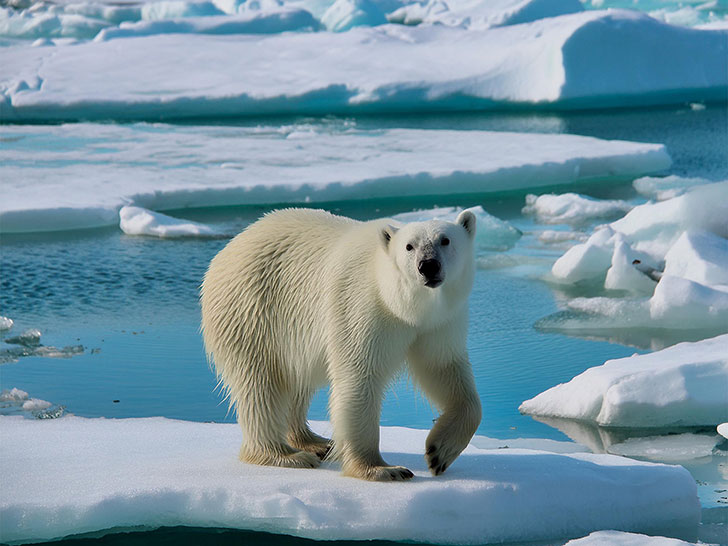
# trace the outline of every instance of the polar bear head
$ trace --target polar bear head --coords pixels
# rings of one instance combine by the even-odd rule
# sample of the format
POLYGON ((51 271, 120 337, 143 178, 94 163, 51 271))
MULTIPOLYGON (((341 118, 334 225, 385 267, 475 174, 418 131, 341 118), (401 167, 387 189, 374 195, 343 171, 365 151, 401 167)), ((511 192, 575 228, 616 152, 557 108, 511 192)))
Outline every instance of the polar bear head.
POLYGON ((382 229, 382 242, 388 263, 379 269, 379 284, 385 301, 393 312, 402 318, 409 317, 408 322, 432 321, 431 313, 447 313, 466 301, 472 287, 474 272, 474 242, 476 226, 476 218, 472 212, 465 210, 459 214, 455 222, 435 220, 396 225, 388 224, 382 229))

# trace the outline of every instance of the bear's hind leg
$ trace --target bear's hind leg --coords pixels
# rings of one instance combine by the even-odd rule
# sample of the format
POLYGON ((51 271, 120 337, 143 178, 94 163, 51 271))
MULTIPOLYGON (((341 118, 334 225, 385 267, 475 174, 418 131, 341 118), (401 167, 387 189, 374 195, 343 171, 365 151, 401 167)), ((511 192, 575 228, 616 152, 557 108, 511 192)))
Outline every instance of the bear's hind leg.
POLYGON ((261 465, 300 468, 317 468, 321 460, 314 454, 293 447, 286 442, 286 434, 289 426, 290 404, 288 393, 280 386, 269 381, 264 385, 257 384, 246 393, 237 393, 235 400, 238 416, 238 420, 243 432, 243 443, 240 450, 240 459, 248 463, 261 465))
POLYGON ((295 396, 291 404, 291 414, 288 433, 288 442, 295 448, 300 449, 315 454, 319 459, 324 460, 331 450, 333 444, 330 440, 318 435, 311 430, 307 421, 307 414, 311 399, 313 395, 313 391, 305 389, 295 396))

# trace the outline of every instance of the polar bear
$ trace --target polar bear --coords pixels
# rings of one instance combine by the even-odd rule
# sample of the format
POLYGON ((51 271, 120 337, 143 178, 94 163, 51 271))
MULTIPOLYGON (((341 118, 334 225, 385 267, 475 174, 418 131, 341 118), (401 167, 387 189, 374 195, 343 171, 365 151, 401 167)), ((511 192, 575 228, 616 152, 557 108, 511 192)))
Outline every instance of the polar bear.
POLYGON ((201 287, 202 329, 206 352, 236 411, 244 436, 239 458, 248 463, 313 469, 326 455, 341 462, 344 475, 375 481, 405 480, 414 477, 410 469, 385 463, 379 451, 379 422, 385 388, 405 363, 413 380, 442 413, 427 437, 425 457, 432 475, 442 474, 470 441, 481 420, 481 407, 466 349, 467 300, 473 284, 476 219, 471 211, 463 211, 454 223, 436 220, 402 225, 390 219, 361 222, 319 210, 287 209, 267 214, 229 242, 212 260, 201 287), (333 429, 332 442, 313 433, 306 422, 311 395, 326 383, 330 384, 329 411, 333 429))

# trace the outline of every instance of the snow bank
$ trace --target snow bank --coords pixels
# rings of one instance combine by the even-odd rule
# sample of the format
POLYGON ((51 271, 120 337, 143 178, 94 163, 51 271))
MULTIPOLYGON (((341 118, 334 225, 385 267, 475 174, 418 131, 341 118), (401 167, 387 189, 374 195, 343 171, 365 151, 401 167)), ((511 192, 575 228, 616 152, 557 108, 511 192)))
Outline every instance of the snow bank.
POLYGON ((247 12, 240 15, 230 16, 193 17, 181 19, 143 21, 131 23, 123 23, 118 27, 104 29, 96 35, 95 41, 107 41, 112 39, 149 36, 163 34, 211 34, 216 35, 239 34, 272 34, 290 31, 298 31, 315 30, 319 29, 319 24, 310 13, 304 10, 281 9, 271 12, 247 12))
POLYGON ((683 343, 657 352, 608 361, 600 366, 590 368, 567 383, 558 385, 523 403, 518 410, 529 415, 581 420, 611 427, 680 427, 710 425, 714 426, 728 420, 728 334, 694 343, 683 343))
POLYGON ((182 220, 134 206, 123 206, 119 213, 121 230, 128 235, 143 235, 154 236, 163 238, 219 236, 219 232, 209 226, 195 222, 182 220))
POLYGON ((694 480, 684 468, 644 463, 613 456, 578 453, 566 455, 517 449, 479 449, 471 445, 443 477, 433 478, 427 471, 422 454, 427 431, 390 427, 382 428, 381 441, 386 460, 412 468, 416 477, 408 483, 370 483, 340 476, 337 466, 328 464, 314 471, 248 466, 237 460, 240 437, 238 425, 183 422, 159 418, 114 420, 68 417, 48 422, 2 417, 0 452, 4 475, 0 498, 2 542, 45 540, 78 533, 95 532, 114 528, 174 526, 228 527, 273 532, 326 540, 356 540, 379 539, 444 543, 471 543, 548 540, 573 537, 606 528, 692 538, 701 514, 694 480))
POLYGON ((567 193, 558 195, 552 194, 537 195, 531 194, 526 196, 526 205, 521 211, 525 214, 534 215, 538 221, 549 224, 582 224, 601 219, 618 217, 629 211, 633 206, 625 201, 619 200, 600 200, 573 193, 567 193))
POLYGON ((728 87, 727 32, 674 27, 635 12, 612 10, 583 12, 486 30, 469 30, 438 25, 410 27, 395 25, 356 28, 344 33, 286 33, 264 36, 159 35, 126 39, 123 48, 109 40, 56 48, 13 46, 1 48, 0 115, 6 120, 125 120, 305 113, 351 113, 435 110, 491 109, 505 104, 559 108, 621 106, 723 100, 728 87))
POLYGON ((414 130, 401 129, 365 131, 346 126, 329 128, 301 125, 279 128, 74 124, 57 126, 5 126, 2 131, 6 140, 0 150, 0 177, 3 181, 3 198, 0 202, 0 230, 5 233, 71 229, 118 225, 120 208, 126 204, 159 211, 195 207, 319 202, 432 195, 486 193, 582 181, 629 177, 667 168, 671 161, 662 145, 609 141, 570 135, 523 134, 476 131, 414 130))
MULTIPOLYGON (((512 247, 522 236, 522 232, 509 223, 489 214, 480 205, 466 209, 473 213, 477 217, 476 243, 481 249, 494 250, 505 250, 512 247)), ((403 213, 392 216, 393 219, 403 222, 416 222, 434 220, 454 221, 463 210, 461 207, 444 207, 403 213)))
POLYGON ((597 531, 585 537, 567 542, 565 546, 696 546, 696 543, 686 542, 681 540, 658 536, 651 536, 640 534, 609 530, 610 531, 597 531))

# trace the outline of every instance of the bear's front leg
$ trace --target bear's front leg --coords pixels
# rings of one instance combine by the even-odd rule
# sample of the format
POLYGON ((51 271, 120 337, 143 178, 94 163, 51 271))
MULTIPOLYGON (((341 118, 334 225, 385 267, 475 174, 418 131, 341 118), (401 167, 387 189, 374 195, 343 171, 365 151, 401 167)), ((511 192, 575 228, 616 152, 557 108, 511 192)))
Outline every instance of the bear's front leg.
POLYGON ((398 481, 412 479, 413 473, 405 467, 388 465, 381 456, 379 448, 380 431, 379 424, 384 387, 389 379, 370 365, 349 366, 341 363, 331 375, 330 412, 334 431, 333 436, 333 457, 341 462, 344 475, 371 481, 398 481))
POLYGON ((453 358, 453 355, 443 354, 443 350, 427 350, 426 342, 410 350, 408 361, 411 375, 428 397, 442 412, 428 436, 425 445, 425 458, 432 475, 438 475, 444 472, 467 446, 481 422, 482 410, 471 367, 466 355, 453 358), (446 359, 444 365, 441 359, 446 359))

